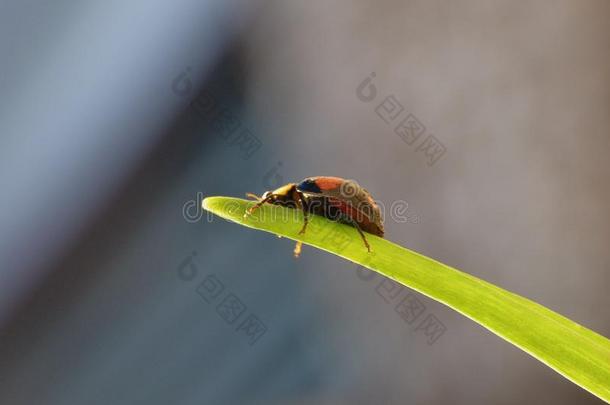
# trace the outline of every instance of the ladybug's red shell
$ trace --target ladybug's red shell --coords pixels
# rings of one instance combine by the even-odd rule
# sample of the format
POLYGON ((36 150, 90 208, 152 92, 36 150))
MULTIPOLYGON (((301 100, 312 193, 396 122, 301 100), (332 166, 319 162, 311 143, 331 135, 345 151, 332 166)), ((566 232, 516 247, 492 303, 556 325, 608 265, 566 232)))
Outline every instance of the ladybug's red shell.
POLYGON ((318 214, 329 217, 336 217, 337 210, 342 215, 347 223, 355 222, 363 231, 383 237, 384 233, 381 211, 367 190, 358 185, 355 181, 336 177, 319 176, 307 178, 296 185, 296 189, 307 197, 313 205, 318 204, 319 208, 314 210, 318 214))

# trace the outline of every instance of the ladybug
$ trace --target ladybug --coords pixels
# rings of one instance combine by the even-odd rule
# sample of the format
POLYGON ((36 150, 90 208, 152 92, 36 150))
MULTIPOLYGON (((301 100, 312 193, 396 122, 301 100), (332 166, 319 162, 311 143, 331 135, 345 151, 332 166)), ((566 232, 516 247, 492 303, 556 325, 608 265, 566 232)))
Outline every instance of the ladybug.
MULTIPOLYGON (((335 221, 351 225, 357 229, 369 253, 371 249, 364 232, 383 237, 384 233, 383 223, 380 209, 368 191, 360 186, 354 181, 336 177, 319 176, 321 177, 309 177, 298 183, 289 183, 274 190, 267 191, 260 197, 248 192, 247 197, 257 200, 256 204, 248 209, 244 216, 249 215, 265 203, 273 204, 291 208, 297 208, 303 210, 304 216, 304 225, 298 234, 304 234, 307 227, 309 214, 319 215, 335 221)), ((300 255, 302 242, 297 242, 294 251, 295 258, 300 255)))

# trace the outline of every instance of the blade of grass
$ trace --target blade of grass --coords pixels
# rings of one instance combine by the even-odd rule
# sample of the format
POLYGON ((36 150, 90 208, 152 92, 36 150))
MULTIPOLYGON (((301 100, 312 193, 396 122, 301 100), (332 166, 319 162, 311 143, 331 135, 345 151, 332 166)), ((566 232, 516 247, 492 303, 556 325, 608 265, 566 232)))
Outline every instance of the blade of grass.
POLYGON ((610 404, 610 340, 530 300, 381 238, 366 234, 373 253, 367 253, 355 228, 334 222, 319 216, 310 216, 310 222, 306 234, 298 235, 303 223, 303 214, 298 210, 267 204, 263 205, 251 215, 244 217, 245 210, 254 204, 250 201, 225 197, 208 197, 203 202, 203 208, 224 218, 248 227, 266 231, 311 245, 367 267, 450 307, 528 353, 571 381, 610 404))

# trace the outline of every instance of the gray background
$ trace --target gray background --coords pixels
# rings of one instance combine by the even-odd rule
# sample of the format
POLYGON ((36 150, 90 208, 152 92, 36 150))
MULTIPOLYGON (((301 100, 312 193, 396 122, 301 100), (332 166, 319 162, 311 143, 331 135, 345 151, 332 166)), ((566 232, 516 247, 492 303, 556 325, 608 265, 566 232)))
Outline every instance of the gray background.
POLYGON ((3 194, 0 215, 0 404, 428 403, 433 404, 596 403, 600 401, 478 325, 418 293, 414 295, 447 329, 432 345, 416 323, 406 324, 379 293, 380 276, 365 281, 352 264, 306 246, 299 261, 291 258, 292 242, 218 220, 186 221, 182 208, 203 195, 240 196, 313 175, 334 175, 358 180, 385 204, 405 199, 418 223, 386 222, 387 238, 536 301, 609 337, 609 202, 610 92, 610 4, 606 1, 442 1, 239 2, 182 0, 170 3, 138 1, 123 3, 6 1, 0 4, 0 188, 3 194), (446 153, 431 167, 422 152, 402 141, 375 112, 376 105, 392 94, 446 147, 446 153), (203 92, 210 94, 262 142, 260 148, 247 160, 190 102, 203 92), (241 319, 230 325, 197 294, 197 286, 212 273, 248 308, 241 319), (255 314, 268 329, 253 346, 237 327, 246 314, 255 314), (356 87, 373 71, 378 97, 368 104, 356 98, 356 87), (194 253, 195 279, 181 280, 178 267, 194 253), (179 95, 172 89, 173 80, 187 69, 190 91, 179 95))

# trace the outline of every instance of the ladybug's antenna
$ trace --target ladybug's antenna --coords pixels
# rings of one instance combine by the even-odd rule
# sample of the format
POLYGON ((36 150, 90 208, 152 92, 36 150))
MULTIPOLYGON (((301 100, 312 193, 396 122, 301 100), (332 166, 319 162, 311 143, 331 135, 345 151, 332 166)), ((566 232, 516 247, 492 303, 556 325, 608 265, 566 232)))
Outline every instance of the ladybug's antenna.
POLYGON ((261 199, 261 197, 260 197, 255 194, 248 192, 247 194, 246 192, 246 197, 247 197, 254 200, 260 201, 261 199))

